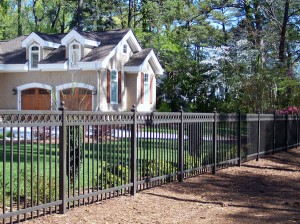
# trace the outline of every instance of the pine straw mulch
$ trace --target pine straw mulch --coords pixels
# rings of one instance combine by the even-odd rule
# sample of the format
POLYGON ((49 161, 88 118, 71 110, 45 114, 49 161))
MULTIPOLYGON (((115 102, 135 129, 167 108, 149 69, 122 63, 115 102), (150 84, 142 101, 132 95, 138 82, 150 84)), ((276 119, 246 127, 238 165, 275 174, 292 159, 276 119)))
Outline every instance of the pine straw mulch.
POLYGON ((219 170, 216 175, 206 174, 187 179, 182 183, 176 182, 142 191, 136 197, 127 196, 123 196, 100 202, 96 204, 81 207, 69 210, 65 215, 54 214, 39 218, 28 222, 29 223, 215 223, 219 224, 232 223, 300 223, 300 149, 292 149, 287 152, 283 152, 263 158, 258 161, 250 161, 243 164, 242 167, 233 167, 219 170))

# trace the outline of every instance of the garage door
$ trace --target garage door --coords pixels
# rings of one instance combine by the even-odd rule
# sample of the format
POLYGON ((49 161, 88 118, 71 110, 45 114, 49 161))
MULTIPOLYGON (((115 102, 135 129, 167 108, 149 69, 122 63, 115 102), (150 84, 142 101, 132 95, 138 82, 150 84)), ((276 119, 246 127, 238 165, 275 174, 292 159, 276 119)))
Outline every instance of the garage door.
POLYGON ((24 110, 51 110, 51 91, 50 91, 46 89, 36 88, 30 88, 32 89, 27 89, 22 91, 21 94, 21 109, 24 110))
POLYGON ((81 88, 71 88, 69 89, 65 89, 61 91, 60 95, 60 99, 65 102, 65 107, 68 109, 66 110, 79 111, 91 111, 92 109, 92 91, 87 89, 81 88))

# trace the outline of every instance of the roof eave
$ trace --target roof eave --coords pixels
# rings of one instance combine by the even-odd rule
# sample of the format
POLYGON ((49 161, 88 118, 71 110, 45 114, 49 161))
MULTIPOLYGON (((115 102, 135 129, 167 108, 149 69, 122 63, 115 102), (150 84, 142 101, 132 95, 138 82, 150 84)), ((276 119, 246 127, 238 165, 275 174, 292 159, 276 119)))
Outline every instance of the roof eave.
POLYGON ((60 44, 51 42, 43 40, 41 37, 36 34, 36 33, 33 32, 28 36, 21 42, 21 46, 26 48, 30 45, 35 41, 41 46, 47 48, 58 48, 62 45, 60 44))

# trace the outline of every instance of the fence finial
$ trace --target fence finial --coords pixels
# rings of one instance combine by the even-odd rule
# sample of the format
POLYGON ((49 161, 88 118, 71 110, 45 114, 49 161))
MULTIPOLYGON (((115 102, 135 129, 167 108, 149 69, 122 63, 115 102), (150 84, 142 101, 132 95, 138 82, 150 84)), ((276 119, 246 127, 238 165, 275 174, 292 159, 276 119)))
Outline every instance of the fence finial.
POLYGON ((258 108, 257 113, 258 114, 260 114, 260 110, 258 108))
POLYGON ((131 111, 134 112, 136 111, 136 105, 134 104, 133 103, 131 111))
POLYGON ((183 112, 183 108, 184 107, 180 106, 180 112, 183 112))
POLYGON ((217 113, 217 109, 215 107, 213 110, 214 113, 217 113))

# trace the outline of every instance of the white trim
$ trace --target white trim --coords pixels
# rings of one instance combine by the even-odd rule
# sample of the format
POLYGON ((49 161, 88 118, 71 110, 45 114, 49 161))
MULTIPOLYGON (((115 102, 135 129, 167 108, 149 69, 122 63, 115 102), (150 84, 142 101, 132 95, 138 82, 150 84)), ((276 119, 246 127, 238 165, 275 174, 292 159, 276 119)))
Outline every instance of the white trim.
POLYGON ((37 83, 30 83, 26 84, 16 87, 17 91, 17 110, 21 110, 21 92, 24 90, 33 88, 37 88, 46 89, 50 91, 51 91, 51 109, 52 107, 52 103, 53 87, 49 85, 45 84, 37 83))
MULTIPOLYGON (((88 84, 82 83, 78 83, 75 82, 71 83, 67 83, 60 85, 59 85, 55 87, 56 91, 56 110, 57 108, 57 111, 60 106, 60 91, 65 89, 76 88, 81 88, 88 89, 92 91, 96 90, 97 89, 93 86, 88 84)), ((94 94, 92 94, 92 110, 94 110, 94 94)), ((99 94, 98 91, 97 94, 99 94)))
POLYGON ((35 44, 33 44, 28 47, 29 49, 29 69, 32 70, 38 70, 39 68, 39 63, 41 55, 41 49, 39 45, 34 43, 35 44), (32 49, 33 47, 37 47, 38 49, 39 50, 34 50, 34 52, 38 53, 38 58, 37 67, 34 67, 33 69, 32 64, 32 49))
POLYGON ((73 30, 72 31, 68 33, 65 37, 61 39, 61 44, 66 46, 67 45, 73 40, 76 39, 81 45, 97 47, 100 45, 100 42, 95 41, 87 39, 86 39, 77 32, 78 31, 73 30))
POLYGON ((153 51, 152 49, 140 66, 124 66, 124 71, 129 72, 141 72, 146 69, 147 64, 148 62, 153 65, 154 73, 159 75, 163 74, 164 71, 159 62, 156 56, 153 51))
POLYGON ((39 69, 42 71, 67 71, 68 67, 68 63, 66 62, 62 64, 39 64, 39 69))
POLYGON ((0 72, 24 72, 28 72, 28 62, 24 63, 26 64, 1 64, 0 66, 2 66, 3 70, 0 70, 0 72))
POLYGON ((112 104, 117 105, 118 103, 118 93, 119 95, 118 90, 119 86, 118 79, 118 70, 116 69, 112 69, 110 73, 110 104, 112 104), (116 92, 116 99, 117 97, 116 101, 112 101, 112 82, 115 81, 117 85, 115 86, 117 86, 116 89, 117 87, 116 92), (115 72, 116 72, 116 78, 114 81, 112 78, 112 73, 115 72))
POLYGON ((151 96, 150 91, 150 77, 149 73, 144 73, 144 90, 143 88, 144 92, 143 95, 144 99, 144 103, 146 104, 150 104, 150 94, 151 96), (145 78, 146 77, 147 74, 148 78, 147 83, 145 78), (147 86, 147 92, 146 89, 146 84, 147 86), (147 98, 146 96, 147 94, 147 98))
POLYGON ((76 68, 80 68, 78 64, 81 59, 81 44, 75 41, 72 42, 72 43, 68 45, 69 57, 69 65, 70 69, 76 68), (78 55, 76 56, 78 56, 78 60, 77 60, 76 64, 71 63, 73 62, 73 55, 74 51, 76 51, 78 55), (78 46, 78 49, 73 49, 73 46, 78 46))
POLYGON ((123 51, 123 44, 130 38, 133 42, 138 51, 141 51, 141 48, 139 44, 132 31, 130 29, 128 32, 117 45, 109 54, 107 57, 102 60, 103 67, 107 67, 107 65, 109 61, 119 50, 123 51))
POLYGON ((43 47, 54 48, 58 48, 62 45, 60 44, 51 42, 43 40, 41 37, 36 34, 36 33, 33 32, 23 40, 21 45, 23 46, 21 47, 26 47, 26 48, 30 45, 35 41, 36 42, 41 46, 43 47))
POLYGON ((143 66, 124 66, 123 70, 126 72, 130 72, 135 73, 141 72, 143 70, 142 67, 143 66))

